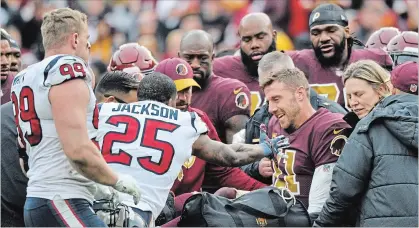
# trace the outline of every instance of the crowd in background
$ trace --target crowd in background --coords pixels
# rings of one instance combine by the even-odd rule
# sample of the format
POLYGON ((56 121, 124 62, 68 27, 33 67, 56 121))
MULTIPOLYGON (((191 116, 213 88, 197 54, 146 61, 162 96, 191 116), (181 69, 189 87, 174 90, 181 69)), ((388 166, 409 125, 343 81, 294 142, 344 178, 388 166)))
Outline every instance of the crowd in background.
POLYGON ((23 68, 37 62, 43 58, 43 51, 40 28, 43 14, 51 9, 63 7, 69 7, 80 10, 88 15, 91 47, 91 65, 100 73, 104 73, 112 53, 122 44, 136 41, 150 50, 158 61, 177 55, 180 40, 184 32, 196 29, 203 29, 211 34, 214 39, 217 51, 237 48, 239 43, 237 32, 241 18, 249 12, 264 12, 269 15, 278 34, 276 44, 278 50, 298 50, 311 47, 307 23, 309 14, 315 6, 323 2, 337 3, 346 10, 346 14, 349 18, 349 26, 354 37, 365 42, 371 33, 382 27, 396 27, 403 31, 409 30, 418 31, 418 19, 417 0, 268 0, 136 0, 91 0, 87 1, 77 0, 1 0, 0 27, 5 28, 17 42, 22 49, 22 60, 23 68))

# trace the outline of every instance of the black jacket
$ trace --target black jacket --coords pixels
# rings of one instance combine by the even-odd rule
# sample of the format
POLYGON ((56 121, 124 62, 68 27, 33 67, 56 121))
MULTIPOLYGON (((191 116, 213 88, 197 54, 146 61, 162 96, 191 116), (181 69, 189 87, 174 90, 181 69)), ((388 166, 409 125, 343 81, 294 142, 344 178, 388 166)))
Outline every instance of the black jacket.
POLYGON ((418 97, 414 95, 394 95, 386 98, 381 102, 365 117, 359 121, 345 146, 343 151, 334 169, 329 198, 326 202, 315 224, 319 226, 339 226, 349 213, 356 212, 356 226, 393 227, 399 227, 418 226, 418 97))
POLYGON ((26 191, 28 180, 28 178, 22 173, 19 162, 19 156, 17 142, 17 131, 13 113, 13 106, 11 101, 1 106, 1 219, 1 227, 9 227, 13 226, 22 227, 24 226, 23 210, 26 198, 26 191))
MULTIPOLYGON (((268 104, 263 104, 260 108, 256 110, 254 114, 249 120, 246 125, 245 142, 247 144, 259 144, 259 135, 260 131, 259 127, 263 122, 268 128, 268 123, 272 115, 268 111, 268 104)), ((312 89, 310 89, 310 100, 311 104, 316 111, 320 108, 325 108, 334 113, 341 113, 345 115, 347 112, 344 108, 337 103, 319 95, 312 89)), ((241 167, 248 175, 266 184, 270 184, 272 178, 265 178, 260 175, 258 170, 259 162, 257 162, 246 165, 241 167)))

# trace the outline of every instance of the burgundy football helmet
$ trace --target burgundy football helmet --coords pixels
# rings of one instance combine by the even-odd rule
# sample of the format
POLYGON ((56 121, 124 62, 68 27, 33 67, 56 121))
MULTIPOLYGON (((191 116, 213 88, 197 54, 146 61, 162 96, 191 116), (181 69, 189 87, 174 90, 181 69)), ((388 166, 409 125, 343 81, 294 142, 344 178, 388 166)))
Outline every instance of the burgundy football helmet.
POLYGON ((123 70, 127 68, 133 69, 137 66, 141 71, 142 75, 146 76, 152 73, 157 65, 157 61, 154 58, 149 50, 143 46, 142 46, 137 43, 128 43, 120 46, 118 50, 114 53, 111 59, 108 67, 108 71, 123 70))
POLYGON ((381 49, 386 50, 388 44, 393 37, 400 34, 400 32, 397 28, 393 27, 384 27, 372 33, 365 45, 367 49, 373 48, 377 48, 381 49))
POLYGON ((387 46, 387 50, 392 58, 395 66, 399 65, 405 62, 410 61, 418 62, 418 50, 419 36, 417 32, 406 31, 392 38, 387 46))

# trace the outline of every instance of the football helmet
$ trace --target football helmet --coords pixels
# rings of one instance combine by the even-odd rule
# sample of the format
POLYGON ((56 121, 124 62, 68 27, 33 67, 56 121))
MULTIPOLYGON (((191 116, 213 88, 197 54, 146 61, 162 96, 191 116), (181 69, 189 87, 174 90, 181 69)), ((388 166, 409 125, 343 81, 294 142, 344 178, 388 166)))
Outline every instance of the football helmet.
POLYGON ((388 44, 393 37, 400 34, 400 32, 397 28, 393 27, 384 27, 372 33, 365 45, 367 49, 373 48, 377 48, 381 49, 386 50, 388 44))
POLYGON ((410 61, 418 62, 418 48, 419 36, 417 32, 406 31, 392 38, 387 46, 387 50, 389 54, 392 58, 395 66, 399 65, 405 62, 410 61))
POLYGON ((153 72, 157 64, 157 62, 154 58, 151 53, 146 47, 142 46, 137 43, 128 43, 120 46, 118 50, 114 53, 111 59, 108 67, 108 71, 123 70, 127 68, 137 67, 140 69, 143 76, 147 76, 153 72))
POLYGON ((94 202, 93 207, 94 212, 98 215, 98 217, 104 221, 109 227, 146 227, 143 219, 128 206, 121 203, 117 204, 112 200, 99 200, 94 202))

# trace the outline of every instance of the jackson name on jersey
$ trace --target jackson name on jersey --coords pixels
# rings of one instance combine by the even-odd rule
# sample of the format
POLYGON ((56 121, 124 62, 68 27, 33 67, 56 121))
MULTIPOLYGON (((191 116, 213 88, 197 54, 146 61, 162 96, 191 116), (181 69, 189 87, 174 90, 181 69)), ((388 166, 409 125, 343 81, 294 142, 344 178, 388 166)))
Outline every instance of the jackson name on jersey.
POLYGON ((20 72, 14 79, 12 87, 11 99, 13 103, 15 120, 17 124, 19 138, 25 145, 29 160, 29 170, 27 174, 29 178, 27 190, 27 197, 38 197, 52 200, 57 195, 64 199, 75 198, 82 198, 92 202, 95 189, 94 183, 80 174, 72 167, 63 150, 58 137, 53 119, 51 105, 49 99, 49 92, 52 86, 61 84, 73 79, 81 79, 85 81, 90 90, 90 97, 89 106, 87 112, 87 124, 90 138, 95 138, 95 129, 93 125, 93 114, 96 100, 91 85, 91 76, 85 62, 81 59, 77 57, 68 55, 55 55, 46 58, 41 62, 31 65, 25 70, 20 72))
POLYGON ((117 172, 131 175, 137 180, 137 184, 142 191, 142 197, 136 206, 129 195, 121 194, 121 199, 123 203, 129 206, 152 212, 154 218, 157 218, 164 206, 171 188, 185 162, 191 157, 193 144, 200 135, 207 132, 207 126, 195 112, 183 112, 159 102, 149 101, 142 101, 128 104, 106 103, 98 106, 99 114, 99 121, 97 137, 103 156, 109 165, 117 172))

